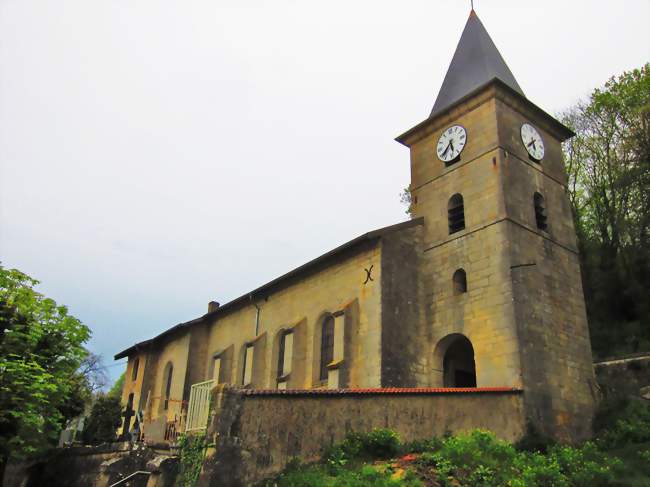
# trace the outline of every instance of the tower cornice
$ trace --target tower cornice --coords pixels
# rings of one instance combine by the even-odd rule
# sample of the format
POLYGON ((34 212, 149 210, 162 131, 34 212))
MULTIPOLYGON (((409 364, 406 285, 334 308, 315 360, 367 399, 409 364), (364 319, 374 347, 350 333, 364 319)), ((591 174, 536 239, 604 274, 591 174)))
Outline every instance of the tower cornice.
POLYGON ((574 136, 574 132, 528 99, 520 93, 498 78, 494 78, 456 101, 432 117, 426 119, 397 137, 396 141, 408 147, 434 132, 442 126, 450 123, 463 114, 473 109, 491 99, 495 98, 509 105, 516 110, 527 115, 548 132, 560 140, 564 141, 574 136))

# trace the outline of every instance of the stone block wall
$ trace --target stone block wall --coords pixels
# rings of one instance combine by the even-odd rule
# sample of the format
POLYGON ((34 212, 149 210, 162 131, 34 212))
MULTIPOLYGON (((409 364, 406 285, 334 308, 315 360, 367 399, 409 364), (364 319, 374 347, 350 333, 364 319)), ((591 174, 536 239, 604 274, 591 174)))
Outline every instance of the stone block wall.
POLYGON ((306 461, 317 461, 328 446, 343 439, 348 432, 367 432, 379 427, 394 429, 405 442, 480 428, 490 429, 503 439, 514 441, 521 437, 525 429, 525 423, 521 390, 498 388, 490 390, 393 389, 321 391, 254 391, 218 387, 213 390, 214 415, 207 436, 215 441, 215 447, 208 452, 199 483, 200 486, 230 487, 249 485, 280 472, 291 458, 297 456, 306 461))
POLYGON ((178 471, 178 457, 165 452, 156 451, 150 448, 139 446, 135 447, 127 442, 89 446, 59 448, 50 453, 48 457, 37 462, 25 463, 10 463, 7 467, 2 483, 5 487, 26 486, 69 487, 105 487, 126 478, 137 471, 148 472, 149 475, 137 475, 125 484, 134 487, 174 487, 178 471))

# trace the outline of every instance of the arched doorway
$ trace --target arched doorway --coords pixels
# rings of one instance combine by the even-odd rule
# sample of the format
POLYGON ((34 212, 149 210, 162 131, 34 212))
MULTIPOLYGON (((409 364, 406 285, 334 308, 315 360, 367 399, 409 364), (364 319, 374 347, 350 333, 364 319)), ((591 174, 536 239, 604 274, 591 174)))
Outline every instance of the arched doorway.
POLYGON ((472 345, 469 339, 461 334, 455 334, 445 337, 439 344, 444 352, 442 363, 443 369, 443 387, 449 387, 467 388, 469 387, 477 387, 474 353, 472 345))

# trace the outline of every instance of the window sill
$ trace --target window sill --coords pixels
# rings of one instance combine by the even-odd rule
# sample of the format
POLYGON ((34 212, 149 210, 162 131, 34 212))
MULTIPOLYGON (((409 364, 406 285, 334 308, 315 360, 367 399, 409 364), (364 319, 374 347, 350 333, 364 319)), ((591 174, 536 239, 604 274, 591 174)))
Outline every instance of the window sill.
POLYGON ((290 378, 291 373, 290 372, 288 373, 278 377, 277 380, 278 383, 284 382, 288 382, 290 378))
POLYGON ((328 370, 335 370, 341 368, 344 363, 344 359, 342 359, 335 361, 331 362, 326 366, 328 370))

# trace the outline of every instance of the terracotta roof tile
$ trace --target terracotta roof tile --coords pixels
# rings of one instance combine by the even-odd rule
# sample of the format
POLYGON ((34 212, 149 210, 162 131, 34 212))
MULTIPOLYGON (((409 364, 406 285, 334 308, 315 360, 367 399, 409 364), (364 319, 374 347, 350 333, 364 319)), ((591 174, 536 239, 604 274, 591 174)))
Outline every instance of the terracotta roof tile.
POLYGON ((421 388, 376 388, 354 389, 288 389, 284 390, 276 389, 241 389, 237 391, 242 394, 250 396, 331 396, 356 395, 423 395, 456 394, 505 393, 518 393, 523 391, 519 388, 507 387, 456 388, 445 388, 423 387, 421 388))

